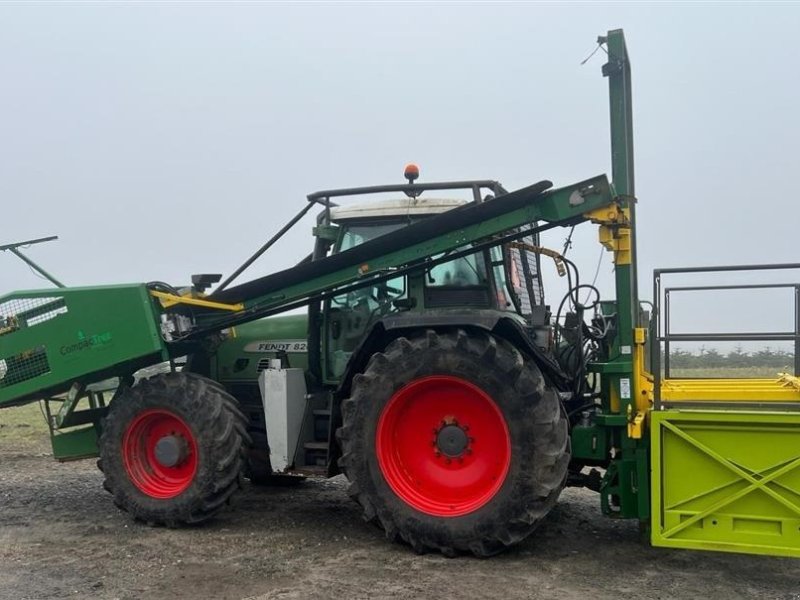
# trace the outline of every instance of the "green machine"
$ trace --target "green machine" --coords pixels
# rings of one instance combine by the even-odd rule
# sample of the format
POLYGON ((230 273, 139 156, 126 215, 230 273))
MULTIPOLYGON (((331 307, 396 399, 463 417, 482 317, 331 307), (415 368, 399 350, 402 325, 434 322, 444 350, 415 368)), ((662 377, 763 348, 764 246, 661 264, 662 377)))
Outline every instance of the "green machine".
MULTIPOLYGON (((656 545, 800 556, 800 412, 800 380, 788 373, 771 380, 692 380, 670 377, 668 344, 681 339, 668 329, 669 295, 679 291, 661 283, 680 270, 656 271, 652 311, 639 302, 637 290, 630 67, 621 29, 600 38, 609 56, 602 73, 609 78, 613 182, 602 175, 556 189, 546 180, 510 193, 495 180, 419 183, 416 165, 406 167, 406 183, 312 193, 298 215, 210 294, 220 275, 198 275, 183 289, 162 282, 70 289, 48 275, 55 289, 16 292, 0 298, 0 407, 43 401, 57 459, 96 456, 115 504, 143 522, 173 526, 204 521, 222 509, 246 478, 259 485, 309 475, 345 475, 366 520, 378 523, 390 540, 403 541, 419 552, 494 554, 532 534, 568 484, 598 491, 602 511, 611 517, 637 519, 656 545), (566 256, 540 245, 540 232, 585 223, 599 225, 599 242, 614 255, 616 298, 602 300, 596 287, 581 282, 578 268, 566 256), (236 285, 232 282, 294 224, 315 207, 319 210, 312 253, 290 269, 236 285), (568 293, 552 308, 545 300, 542 269, 551 263, 568 281, 568 293), (362 204, 341 203, 341 199, 381 194, 397 196, 362 204), (279 314, 302 308, 306 314, 279 314)), ((798 331, 780 337, 800 343, 798 331)))

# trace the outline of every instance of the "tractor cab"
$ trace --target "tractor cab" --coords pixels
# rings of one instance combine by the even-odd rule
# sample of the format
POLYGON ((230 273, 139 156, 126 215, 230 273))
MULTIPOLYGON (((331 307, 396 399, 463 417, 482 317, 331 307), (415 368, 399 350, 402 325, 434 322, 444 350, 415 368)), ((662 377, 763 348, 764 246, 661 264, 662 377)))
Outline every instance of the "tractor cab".
MULTIPOLYGON (((545 328, 548 318, 541 279, 537 235, 531 235, 512 244, 476 249, 467 244, 450 253, 431 256, 430 267, 383 280, 370 286, 328 297, 320 308, 323 322, 323 334, 320 339, 323 368, 322 379, 331 384, 339 381, 353 352, 376 323, 390 317, 410 317, 414 314, 437 315, 442 318, 465 311, 487 310, 516 314, 531 330, 545 328)), ((322 248, 317 249, 316 258, 347 251, 430 217, 461 208, 473 203, 490 202, 505 191, 495 182, 493 192, 482 197, 469 182, 462 184, 430 184, 435 187, 446 186, 453 190, 466 190, 473 199, 438 198, 423 196, 427 186, 415 183, 411 179, 403 197, 340 206, 327 205, 318 218, 317 236, 323 238, 322 248)), ((405 168, 407 177, 412 166, 405 168)))

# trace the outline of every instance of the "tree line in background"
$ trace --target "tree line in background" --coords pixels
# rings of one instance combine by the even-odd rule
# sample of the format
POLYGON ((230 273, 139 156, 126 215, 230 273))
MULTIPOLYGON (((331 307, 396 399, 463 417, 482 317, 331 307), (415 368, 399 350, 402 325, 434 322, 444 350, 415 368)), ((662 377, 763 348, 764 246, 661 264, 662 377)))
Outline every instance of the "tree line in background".
POLYGON ((675 368, 704 368, 727 367, 772 367, 780 369, 786 368, 791 370, 794 363, 794 353, 783 350, 774 350, 768 347, 758 351, 750 353, 744 352, 740 346, 726 354, 722 353, 714 348, 701 348, 697 354, 677 348, 670 351, 670 367, 675 368))

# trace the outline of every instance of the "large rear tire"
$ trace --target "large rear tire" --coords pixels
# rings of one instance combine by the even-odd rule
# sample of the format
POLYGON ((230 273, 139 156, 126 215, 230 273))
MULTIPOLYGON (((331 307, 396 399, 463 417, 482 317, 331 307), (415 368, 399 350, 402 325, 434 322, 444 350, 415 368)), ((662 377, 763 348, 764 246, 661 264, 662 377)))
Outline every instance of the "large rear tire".
POLYGON ((113 495, 115 504, 137 519, 155 525, 176 526, 208 520, 228 504, 231 497, 241 486, 241 477, 246 458, 245 449, 249 441, 245 418, 234 399, 216 382, 192 373, 181 372, 158 375, 140 382, 112 402, 99 443, 101 456, 98 465, 105 475, 104 488, 113 495))
POLYGON ((417 337, 397 339, 371 359, 364 373, 355 376, 350 397, 342 403, 343 424, 337 435, 343 453, 339 463, 351 483, 348 491, 363 508, 365 519, 380 524, 390 540, 401 539, 420 552, 437 550, 450 557, 466 550, 478 556, 490 556, 524 539, 537 527, 556 502, 565 482, 570 458, 568 424, 556 393, 546 390, 540 369, 509 343, 484 332, 460 331, 444 334, 429 331, 417 337))

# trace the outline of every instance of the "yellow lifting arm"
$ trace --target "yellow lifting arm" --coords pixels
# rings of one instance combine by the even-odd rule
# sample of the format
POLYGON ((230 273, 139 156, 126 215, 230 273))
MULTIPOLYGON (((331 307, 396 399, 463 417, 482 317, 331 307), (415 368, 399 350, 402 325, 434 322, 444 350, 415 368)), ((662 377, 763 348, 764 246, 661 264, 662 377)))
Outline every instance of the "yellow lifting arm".
POLYGON ((230 304, 215 302, 188 296, 180 296, 154 290, 150 290, 150 294, 160 300, 163 307, 166 308, 179 304, 184 304, 201 307, 236 312, 240 311, 244 309, 244 304, 240 303, 230 304))

